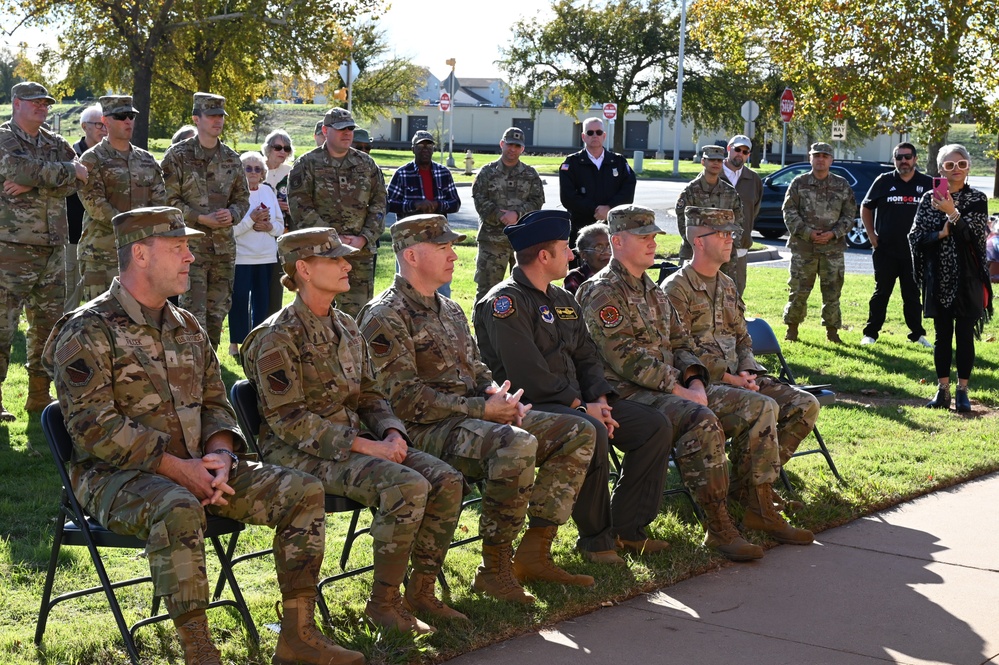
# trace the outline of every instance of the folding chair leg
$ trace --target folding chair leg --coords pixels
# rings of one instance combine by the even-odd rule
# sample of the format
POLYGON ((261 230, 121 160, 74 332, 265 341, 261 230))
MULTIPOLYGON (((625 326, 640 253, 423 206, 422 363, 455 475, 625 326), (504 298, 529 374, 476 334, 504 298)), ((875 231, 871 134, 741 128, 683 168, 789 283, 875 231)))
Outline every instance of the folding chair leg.
POLYGON ((824 440, 817 427, 813 428, 813 432, 818 443, 822 454, 835 477, 841 483, 845 482, 838 470, 824 441, 824 440))
MULTIPOLYGON (((231 563, 237 546, 239 533, 236 532, 231 535, 224 552, 226 561, 231 563)), ((226 582, 226 577, 224 568, 220 572, 212 598, 212 602, 219 600, 224 590, 226 582)))
POLYGON ((55 531, 49 565, 45 581, 34 641, 36 646, 40 645, 46 628, 48 616, 51 608, 50 603, 58 561, 65 526, 64 517, 60 513, 55 531))
MULTIPOLYGON (((222 570, 222 574, 228 583, 236 605, 237 610, 240 614, 254 646, 259 648, 259 635, 248 609, 240 588, 232 570, 231 558, 227 549, 223 547, 218 537, 210 538, 215 550, 222 570)), ((228 545, 233 547, 239 532, 232 534, 228 545)))
MULTIPOLYGON (((357 526, 361 510, 360 508, 353 511, 347 534, 345 538, 340 560, 340 567, 342 571, 346 571, 347 565, 354 540, 362 533, 357 533, 357 526)), ((374 508, 372 512, 374 516, 374 508)))
POLYGON ((124 642, 131 661, 135 665, 140 665, 138 651, 131 632, 125 620, 102 559, 87 527, 83 526, 82 530, 94 565, 116 623, 124 642))

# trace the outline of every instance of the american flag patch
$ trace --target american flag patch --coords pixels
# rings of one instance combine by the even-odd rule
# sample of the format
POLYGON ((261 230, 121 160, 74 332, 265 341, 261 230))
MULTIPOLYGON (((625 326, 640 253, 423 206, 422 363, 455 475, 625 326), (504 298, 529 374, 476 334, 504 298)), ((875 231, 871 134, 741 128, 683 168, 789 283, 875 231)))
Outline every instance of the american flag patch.
POLYGON ((63 364, 82 350, 82 345, 77 337, 73 337, 57 350, 54 357, 57 363, 61 365, 63 364))
POLYGON ((275 350, 268 353, 259 359, 257 363, 258 371, 262 374, 267 374, 272 370, 278 367, 282 364, 281 354, 279 350, 275 350))
POLYGON ((569 164, 567 163, 563 163, 560 167, 560 171, 568 171, 569 169, 569 164))

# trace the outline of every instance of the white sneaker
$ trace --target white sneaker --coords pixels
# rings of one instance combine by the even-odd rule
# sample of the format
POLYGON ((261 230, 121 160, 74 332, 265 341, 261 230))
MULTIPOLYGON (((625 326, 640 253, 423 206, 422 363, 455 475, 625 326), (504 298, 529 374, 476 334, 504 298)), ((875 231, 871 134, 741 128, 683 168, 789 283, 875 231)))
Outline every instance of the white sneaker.
POLYGON ((928 348, 932 348, 933 344, 923 335, 913 342, 928 348))
POLYGON ((864 335, 866 336, 863 336, 860 342, 861 345, 868 345, 876 343, 877 340, 869 336, 864 335))

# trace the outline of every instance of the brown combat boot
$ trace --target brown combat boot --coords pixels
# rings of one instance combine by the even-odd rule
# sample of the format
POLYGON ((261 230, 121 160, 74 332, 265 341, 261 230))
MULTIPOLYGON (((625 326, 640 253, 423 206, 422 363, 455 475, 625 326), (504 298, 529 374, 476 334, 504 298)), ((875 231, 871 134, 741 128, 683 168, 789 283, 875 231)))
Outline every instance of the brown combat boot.
POLYGON ((571 574, 555 565, 551 557, 551 546, 557 532, 558 526, 528 528, 517 550, 513 560, 513 573, 519 582, 536 581, 547 581, 566 585, 593 586, 595 582, 592 576, 580 574, 571 574))
POLYGON ((276 649, 271 661, 272 665, 364 665, 365 659, 361 653, 343 648, 332 641, 321 632, 316 625, 314 617, 316 599, 314 595, 284 598, 282 601, 284 613, 276 608, 281 624, 281 628, 276 649))
POLYGON ((826 329, 827 333, 827 340, 836 344, 842 344, 843 342, 838 333, 838 329, 829 325, 826 329))
POLYGON ((414 632, 418 635, 436 633, 436 628, 414 617, 404 606, 398 587, 389 585, 375 580, 372 585, 372 591, 364 611, 371 622, 377 627, 388 630, 395 629, 405 633, 414 632))
POLYGON ((743 528, 763 531, 779 542, 787 544, 799 544, 804 545, 812 543, 814 539, 813 533, 805 529, 799 529, 788 524, 775 508, 772 497, 774 492, 770 484, 764 483, 756 486, 750 493, 743 520, 743 528))
POLYGON ((29 413, 39 413, 54 399, 49 395, 50 381, 49 377, 29 376, 29 382, 28 393, 25 408, 29 413))
POLYGON ((787 331, 785 335, 785 341, 798 341, 798 324, 788 324, 787 331))
POLYGON ((629 551, 639 556, 654 554, 669 550, 670 544, 666 541, 648 538, 638 541, 625 540, 618 537, 616 540, 617 548, 624 550, 629 551))
POLYGON ((177 633, 184 650, 185 665, 221 665, 221 654, 212 642, 205 612, 201 610, 184 614, 175 621, 177 633))
POLYGON ((407 611, 416 614, 426 615, 453 620, 469 621, 468 617, 462 613, 448 606, 436 596, 435 591, 436 576, 426 573, 418 573, 414 571, 409 579, 403 600, 403 605, 407 611))
POLYGON ((16 416, 12 413, 7 410, 3 405, 2 400, 2 389, 0 389, 0 422, 12 422, 16 420, 16 416))
MULTIPOLYGON (((785 500, 772 486, 772 500, 777 510, 790 514, 804 509, 804 503, 795 499, 785 500)), ((745 504, 745 500, 739 503, 745 504)))
POLYGON ((726 501, 723 499, 704 503, 700 505, 705 512, 707 524, 704 545, 716 551, 732 561, 747 561, 762 558, 764 553, 762 548, 747 541, 740 535, 727 511, 726 501))
POLYGON ((535 603, 535 597, 524 589, 513 574, 512 565, 513 550, 511 544, 493 545, 483 544, 482 551, 483 562, 478 568, 472 587, 474 591, 488 595, 497 599, 524 604, 531 604, 535 603))

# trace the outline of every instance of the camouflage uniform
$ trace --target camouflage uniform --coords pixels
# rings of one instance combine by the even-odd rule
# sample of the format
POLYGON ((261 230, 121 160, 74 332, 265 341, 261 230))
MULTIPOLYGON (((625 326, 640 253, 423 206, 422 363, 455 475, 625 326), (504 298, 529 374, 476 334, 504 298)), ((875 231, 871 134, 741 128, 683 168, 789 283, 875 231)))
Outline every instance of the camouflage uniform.
MULTIPOLYGON (((686 261, 693 257, 693 250, 685 235, 686 221, 684 211, 687 206, 731 209, 738 220, 744 217, 742 200, 736 190, 721 174, 716 185, 710 185, 705 181, 703 172, 687 185, 676 202, 675 209, 679 234, 682 240, 679 256, 681 260, 686 261)), ((722 271, 735 279, 737 272, 737 247, 740 243, 737 235, 732 251, 731 259, 722 266, 722 271)))
POLYGON ((503 224, 500 220, 500 209, 516 211, 519 218, 528 212, 541 209, 545 201, 542 181, 534 168, 520 161, 512 167, 506 167, 500 159, 483 166, 473 183, 472 194, 476 211, 479 216, 475 280, 477 287, 475 298, 476 302, 504 278, 507 268, 514 266, 514 253, 509 241, 503 233, 503 224))
POLYGON ((783 317, 784 323, 797 325, 806 318, 807 302, 817 275, 819 276, 823 303, 821 316, 824 327, 838 329, 842 327, 840 299, 845 273, 845 236, 854 223, 857 213, 856 199, 848 182, 842 177, 830 172, 826 178, 820 180, 810 172, 796 177, 790 184, 782 206, 785 223, 789 231, 787 245, 792 251, 788 284, 790 293, 783 317), (814 244, 810 237, 811 231, 834 231, 835 239, 826 244, 814 244))
POLYGON ((167 205, 167 197, 162 170, 153 155, 140 148, 131 145, 128 155, 122 155, 105 137, 100 143, 85 152, 80 161, 89 169, 88 183, 81 188, 79 195, 85 209, 82 236, 78 246, 79 267, 83 280, 83 300, 93 299, 108 289, 113 278, 118 275, 118 263, 111 218, 119 213, 142 207, 167 205))
MULTIPOLYGON (((204 232, 205 236, 192 241, 189 245, 197 260, 190 266, 190 289, 180 296, 180 305, 194 314, 206 329, 213 347, 219 345, 224 320, 230 308, 235 267, 235 243, 232 227, 240 221, 249 209, 249 192, 239 154, 220 141, 213 151, 206 151, 196 135, 171 146, 167 151, 161 164, 167 193, 167 204, 181 209, 188 226, 204 232), (232 224, 224 228, 209 228, 198 223, 198 215, 209 214, 221 209, 228 209, 232 216, 232 224)), ((224 97, 197 93, 195 112, 205 106, 224 104, 224 97)))
POLYGON ((579 418, 532 411, 526 415, 520 428, 484 420, 486 388, 495 386, 490 371, 482 362, 465 315, 458 304, 437 294, 429 298, 418 293, 404 277, 396 274, 395 283, 362 311, 360 324, 369 346, 381 386, 390 396, 395 412, 406 420, 414 445, 448 462, 472 480, 486 479, 479 530, 487 544, 510 543, 518 535, 527 512, 559 526, 568 520, 592 451, 592 433, 579 418), (534 477, 535 453, 540 461, 536 483, 534 477))
POLYGON ((205 445, 218 432, 230 432, 238 452, 243 444, 213 350, 208 346, 205 332, 191 314, 166 303, 158 323, 115 278, 109 291, 64 317, 53 331, 45 350, 44 362, 54 378, 60 403, 75 448, 70 472, 74 493, 94 518, 112 531, 144 538, 156 596, 164 596, 171 618, 207 607, 209 591, 204 552, 205 512, 249 523, 275 526, 274 550, 279 584, 284 597, 314 589, 324 554, 325 540, 324 504, 322 485, 305 473, 241 460, 228 482, 236 494, 227 495, 228 505, 203 508, 192 492, 156 472, 165 453, 189 460, 208 454, 205 445))
POLYGON ((0 320, 0 382, 6 379, 12 343, 22 308, 26 311, 28 326, 26 337, 27 367, 29 377, 46 377, 40 360, 46 337, 62 315, 66 289, 65 270, 65 247, 68 241, 66 197, 77 190, 78 184, 73 163, 76 156, 70 144, 60 136, 42 128, 33 138, 12 120, 0 125, 0 182, 10 180, 33 189, 17 196, 10 196, 0 191, 0 302, 5 310, 0 320))
POLYGON ((386 207, 386 193, 383 175, 376 163, 366 154, 351 147, 343 160, 332 157, 324 145, 309 152, 297 159, 289 177, 288 201, 290 210, 289 230, 317 227, 334 228, 340 234, 358 235, 365 238, 366 244, 360 251, 347 257, 352 267, 350 278, 351 290, 337 297, 337 308, 354 317, 373 296, 375 265, 378 240, 383 232, 386 207))
POLYGON ((399 579, 388 578, 383 562, 411 556, 415 572, 437 575, 451 541, 462 499, 462 480, 459 473, 430 454, 411 448, 402 464, 351 451, 351 446, 358 435, 383 439, 390 428, 406 435, 405 426, 393 413, 374 381, 367 346, 352 318, 331 307, 331 324, 323 321, 299 297, 251 332, 241 349, 245 374, 258 388, 258 407, 263 418, 258 444, 266 461, 301 470, 320 478, 328 493, 342 495, 377 509, 370 532, 374 541, 375 581, 398 588, 406 565, 399 567, 399 579))

